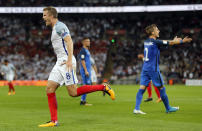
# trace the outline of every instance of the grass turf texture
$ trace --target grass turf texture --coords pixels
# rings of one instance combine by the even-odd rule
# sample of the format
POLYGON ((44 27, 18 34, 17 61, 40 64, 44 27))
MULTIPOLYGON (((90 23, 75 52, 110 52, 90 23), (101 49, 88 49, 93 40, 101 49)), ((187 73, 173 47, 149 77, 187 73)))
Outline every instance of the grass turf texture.
MULTIPOLYGON (((87 100, 94 105, 90 107, 79 106, 80 97, 76 98, 69 97, 65 87, 59 88, 56 93, 58 102, 58 115, 60 126, 58 127, 39 128, 38 125, 50 120, 48 105, 44 87, 16 87, 16 95, 12 96, 7 96, 7 87, 0 87, 0 131, 72 131, 104 131, 108 130, 115 131, 131 131, 138 130, 142 131, 146 130, 153 131, 177 131, 181 130, 186 131, 197 131, 202 130, 202 87, 188 87, 180 85, 170 86, 166 86, 169 99, 172 106, 180 106, 180 110, 176 113, 166 114, 163 103, 155 103, 156 95, 153 88, 153 101, 148 103, 142 102, 141 109, 148 114, 146 115, 136 115, 132 113, 135 105, 135 98, 139 85, 115 85, 112 86, 116 93, 116 100, 112 101, 109 96, 102 97, 102 92, 100 92, 89 94, 87 100)), ((145 92, 143 100, 147 97, 147 92, 145 92)))

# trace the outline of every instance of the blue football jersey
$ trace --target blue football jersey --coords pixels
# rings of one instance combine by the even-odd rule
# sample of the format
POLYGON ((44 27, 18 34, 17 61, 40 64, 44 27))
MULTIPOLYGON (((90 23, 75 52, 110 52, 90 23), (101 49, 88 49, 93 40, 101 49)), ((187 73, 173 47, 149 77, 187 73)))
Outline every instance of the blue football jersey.
POLYGON ((160 56, 160 46, 163 45, 168 45, 169 43, 168 41, 160 40, 156 40, 152 38, 148 38, 148 39, 144 41, 144 60, 143 69, 141 70, 146 71, 159 71, 159 66, 160 60, 159 62, 160 56))
POLYGON ((91 71, 91 64, 90 57, 91 57, 90 53, 88 49, 82 48, 79 54, 80 63, 81 71, 84 72, 85 72, 83 67, 81 63, 81 60, 85 60, 86 67, 88 72, 90 73, 91 71))

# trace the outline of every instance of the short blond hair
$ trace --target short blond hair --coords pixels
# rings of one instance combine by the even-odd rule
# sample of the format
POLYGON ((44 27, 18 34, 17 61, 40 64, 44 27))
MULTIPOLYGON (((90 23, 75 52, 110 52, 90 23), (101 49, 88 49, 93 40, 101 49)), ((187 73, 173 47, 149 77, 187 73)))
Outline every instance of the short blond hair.
POLYGON ((52 7, 53 6, 49 6, 47 7, 46 7, 42 10, 44 11, 48 11, 49 16, 50 15, 53 15, 54 18, 57 18, 58 16, 58 14, 56 8, 52 7))
POLYGON ((150 25, 145 28, 145 33, 149 36, 153 34, 151 33, 155 31, 153 30, 158 26, 155 24, 151 24, 153 25, 150 25))

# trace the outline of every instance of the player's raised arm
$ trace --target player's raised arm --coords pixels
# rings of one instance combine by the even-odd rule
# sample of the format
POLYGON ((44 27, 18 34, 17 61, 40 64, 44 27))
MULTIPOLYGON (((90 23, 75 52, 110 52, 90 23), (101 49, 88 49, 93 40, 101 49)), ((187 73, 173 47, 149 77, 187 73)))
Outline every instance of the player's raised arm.
POLYGON ((173 45, 185 43, 188 43, 192 41, 192 38, 190 38, 186 36, 184 39, 179 38, 175 37, 172 41, 169 41, 169 45, 173 45))
POLYGON ((147 35, 148 35, 151 40, 151 42, 152 42, 159 46, 160 45, 174 45, 178 44, 187 43, 192 41, 192 39, 188 37, 186 37, 183 39, 177 37, 177 36, 172 40, 171 41, 167 40, 158 40, 157 38, 159 37, 159 33, 160 31, 156 25, 154 24, 151 25, 146 27, 145 31, 147 35))
POLYGON ((151 40, 154 42, 158 45, 175 45, 184 43, 188 43, 192 41, 192 39, 186 36, 184 39, 176 37, 172 40, 151 40))

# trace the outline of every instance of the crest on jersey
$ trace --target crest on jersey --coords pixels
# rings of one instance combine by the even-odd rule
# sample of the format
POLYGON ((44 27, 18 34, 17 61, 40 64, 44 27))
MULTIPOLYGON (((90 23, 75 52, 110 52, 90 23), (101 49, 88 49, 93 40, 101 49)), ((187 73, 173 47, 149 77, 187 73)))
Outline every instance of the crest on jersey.
POLYGON ((70 80, 71 76, 70 73, 66 73, 66 79, 69 80, 70 80))

